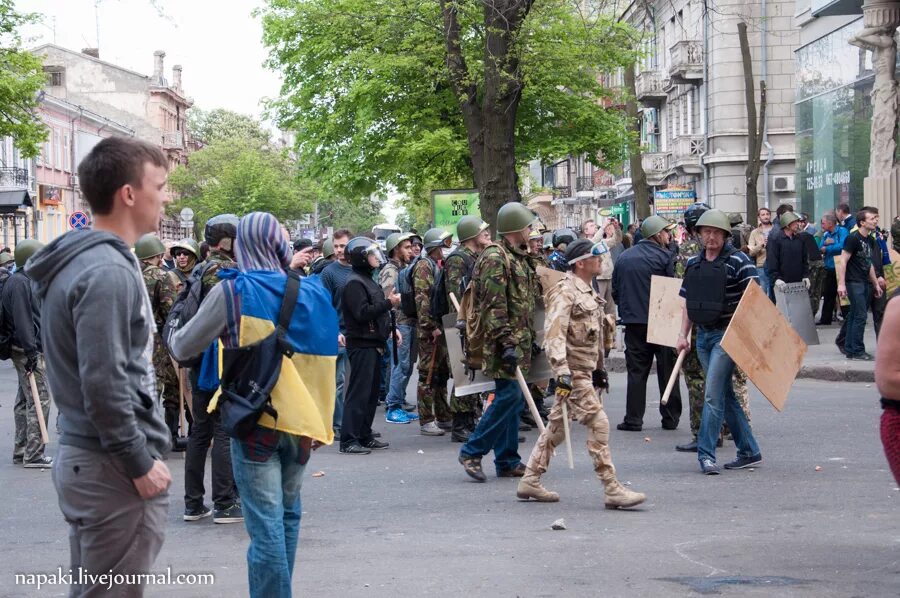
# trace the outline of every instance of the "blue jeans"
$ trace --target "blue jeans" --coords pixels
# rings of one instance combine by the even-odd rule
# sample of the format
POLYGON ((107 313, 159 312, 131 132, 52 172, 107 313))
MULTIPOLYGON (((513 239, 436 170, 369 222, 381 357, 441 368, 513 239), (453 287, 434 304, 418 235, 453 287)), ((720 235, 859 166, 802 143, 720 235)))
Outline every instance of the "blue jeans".
POLYGON ((340 347, 338 353, 336 363, 336 388, 335 405, 333 417, 333 428, 339 429, 343 418, 344 392, 346 372, 346 367, 348 363, 348 355, 345 347, 340 347))
POLYGON ((301 443, 301 437, 260 427, 244 440, 231 439, 232 461, 235 481, 240 493, 246 529, 250 537, 250 544, 247 552, 249 593, 252 598, 290 597, 292 576, 301 520, 301 493, 302 477, 310 451, 308 443, 301 443))
MULTIPOLYGON (((402 341, 398 346, 398 364, 392 367, 386 400, 387 410, 400 408, 405 401, 406 389, 410 379, 417 354, 417 344, 416 327, 408 325, 398 325, 397 330, 402 334, 402 341)), ((393 349, 394 339, 389 339, 388 344, 388 355, 393 361, 393 349)))
POLYGON ((719 344, 724 334, 724 329, 705 329, 698 326, 696 346, 698 357, 705 373, 705 395, 700 427, 697 439, 698 443, 698 460, 710 459, 715 462, 715 450, 724 419, 728 425, 736 444, 738 457, 749 457, 757 455, 760 451, 743 410, 738 402, 734 391, 732 379, 735 364, 719 344))
POLYGON ((773 299, 773 293, 774 293, 769 275, 765 267, 757 267, 758 282, 765 295, 772 299, 773 299))
POLYGON ((846 284, 848 297, 850 301, 849 311, 845 321, 845 333, 844 350, 847 356, 856 356, 865 352, 864 333, 869 307, 873 292, 872 286, 870 282, 847 281, 846 284))
POLYGON ((519 421, 525 400, 516 380, 495 379, 496 390, 494 398, 466 443, 461 447, 460 456, 464 458, 481 457, 493 450, 495 466, 498 474, 513 469, 522 462, 518 451, 518 433, 519 421))

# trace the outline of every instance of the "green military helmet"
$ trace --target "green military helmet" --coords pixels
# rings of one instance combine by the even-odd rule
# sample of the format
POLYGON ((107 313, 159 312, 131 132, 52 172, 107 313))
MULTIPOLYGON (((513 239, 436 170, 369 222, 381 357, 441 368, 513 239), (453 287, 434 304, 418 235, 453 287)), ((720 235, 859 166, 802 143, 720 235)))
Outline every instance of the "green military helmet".
POLYGON ((702 214, 695 225, 697 229, 705 226, 722 230, 731 235, 731 227, 730 220, 727 215, 723 211, 716 209, 710 209, 702 214))
POLYGON ((441 228, 432 228, 427 231, 423 240, 425 249, 430 250, 442 247, 445 245, 444 241, 452 236, 450 233, 441 228))
POLYGON ((410 233, 392 233, 386 238, 385 245, 385 254, 390 255, 391 251, 397 247, 402 242, 410 239, 411 235, 410 233))
POLYGON ((739 213, 733 212, 729 214, 729 221, 732 226, 736 226, 743 223, 743 216, 739 213))
POLYGON ((146 260, 164 254, 166 250, 165 246, 157 236, 151 233, 143 235, 136 243, 134 247, 136 257, 140 260, 146 260))
POLYGON ((498 210, 497 217, 497 232, 500 234, 507 234, 521 231, 530 226, 536 219, 536 215, 528 208, 524 205, 518 202, 510 202, 505 204, 498 210))
POLYGON ((197 261, 200 259, 200 250, 199 246, 195 240, 189 238, 185 238, 177 242, 172 245, 171 250, 174 253, 175 250, 180 248, 188 251, 192 253, 197 261))
POLYGON ((39 250, 44 247, 44 244, 34 239, 25 239, 17 244, 14 251, 16 268, 19 269, 23 268, 28 259, 39 250))
POLYGON ((460 243, 474 238, 490 226, 478 217, 473 215, 468 215, 462 217, 457 224, 456 233, 460 243))
POLYGON ((553 232, 544 232, 543 235, 543 244, 542 246, 544 250, 553 248, 553 232))
POLYGON ((2 252, 0 255, 0 267, 5 267, 9 264, 15 262, 13 255, 8 252, 2 252))
POLYGON ((335 252, 333 243, 333 239, 329 238, 324 241, 322 248, 322 254, 323 258, 330 258, 334 256, 335 252))
POLYGON ((780 218, 779 223, 781 228, 783 229, 787 227, 792 223, 801 219, 800 217, 793 212, 785 212, 780 218))
POLYGON ((670 230, 675 228, 676 226, 661 216, 657 215, 653 215, 646 218, 641 225, 640 232, 643 239, 648 239, 654 236, 664 230, 670 230))

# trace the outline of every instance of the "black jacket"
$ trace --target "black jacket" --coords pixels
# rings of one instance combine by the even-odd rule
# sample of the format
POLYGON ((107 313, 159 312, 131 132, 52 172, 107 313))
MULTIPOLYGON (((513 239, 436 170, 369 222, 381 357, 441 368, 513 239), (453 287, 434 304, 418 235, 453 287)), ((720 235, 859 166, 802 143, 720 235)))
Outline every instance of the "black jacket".
POLYGON ((370 347, 383 348, 390 334, 390 314, 391 304, 385 297, 381 288, 370 276, 354 269, 347 281, 343 291, 342 308, 345 328, 344 332, 347 348, 363 348, 370 347))
POLYGON ((37 304, 32 295, 31 281, 22 269, 10 276, 3 285, 2 298, 2 305, 4 313, 4 324, 11 335, 14 346, 22 349, 27 355, 31 355, 42 352, 40 340, 40 315, 37 304))
POLYGON ((823 261, 823 256, 815 238, 810 232, 802 231, 798 233, 801 239, 803 239, 807 253, 808 262, 823 261))
POLYGON ((774 244, 771 234, 767 245, 766 268, 773 283, 780 279, 787 283, 796 283, 809 276, 809 262, 806 244, 800 234, 789 237, 783 234, 774 238, 774 244))
POLYGON ((621 254, 615 264, 612 277, 612 296, 618 307, 619 316, 624 324, 647 324, 648 319, 651 278, 654 275, 674 277, 674 254, 668 250, 647 239, 643 239, 621 254))

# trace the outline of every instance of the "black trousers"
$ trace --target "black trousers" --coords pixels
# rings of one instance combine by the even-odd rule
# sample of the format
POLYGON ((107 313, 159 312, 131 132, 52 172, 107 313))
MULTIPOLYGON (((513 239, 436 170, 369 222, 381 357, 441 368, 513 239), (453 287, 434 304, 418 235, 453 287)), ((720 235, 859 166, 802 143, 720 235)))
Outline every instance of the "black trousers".
POLYGON ((347 352, 350 364, 350 371, 345 398, 340 440, 341 447, 346 447, 354 443, 366 444, 373 439, 371 428, 377 408, 380 384, 382 359, 383 350, 376 348, 348 348, 347 352))
POLYGON ((214 394, 198 390, 197 383, 200 368, 193 368, 190 372, 190 379, 192 390, 193 423, 191 427, 185 457, 184 473, 185 477, 185 506, 188 510, 203 507, 205 490, 204 484, 205 466, 210 445, 212 442, 212 463, 211 467, 212 497, 214 508, 219 509, 228 508, 238 500, 238 494, 234 481, 231 461, 230 440, 221 425, 218 412, 207 414, 207 407, 214 394))
POLYGON ((826 268, 823 287, 823 306, 819 323, 825 325, 831 325, 835 311, 837 291, 837 279, 835 270, 826 268))
MULTIPOLYGON (((625 355, 627 375, 626 412, 624 423, 639 426, 643 425, 643 418, 646 407, 646 387, 654 356, 657 364, 657 375, 660 397, 664 392, 677 357, 673 348, 647 343, 647 325, 637 324, 625 324, 625 355)), ((659 410, 662 417, 662 423, 667 427, 677 426, 682 410, 680 390, 680 380, 677 380, 666 406, 660 405, 659 410)))

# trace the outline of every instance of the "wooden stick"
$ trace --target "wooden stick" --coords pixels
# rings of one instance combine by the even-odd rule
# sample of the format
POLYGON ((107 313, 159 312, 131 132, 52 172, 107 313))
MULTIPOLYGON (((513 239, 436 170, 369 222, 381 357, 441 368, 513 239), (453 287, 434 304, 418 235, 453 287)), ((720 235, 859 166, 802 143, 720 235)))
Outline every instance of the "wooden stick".
POLYGON ((538 411, 534 400, 530 392, 526 381, 520 367, 516 366, 516 378, 533 418, 535 421, 541 434, 545 432, 545 427, 538 411))
POLYGON ((568 457, 569 468, 574 469, 573 451, 572 449, 569 425, 568 411, 565 400, 561 400, 561 406, 563 418, 564 432, 566 446, 568 457))
POLYGON ((460 305, 454 293, 450 292, 449 295, 451 301, 457 313, 461 312, 460 311, 460 305))
POLYGON ((35 405, 35 409, 39 424, 42 441, 45 445, 49 443, 49 438, 42 408, 34 374, 33 372, 29 372, 28 376, 31 392, 32 399, 35 405))
POLYGON ((666 406, 677 379, 680 374, 682 364, 687 354, 687 350, 682 350, 679 354, 669 379, 668 383, 661 399, 661 404, 666 406))

